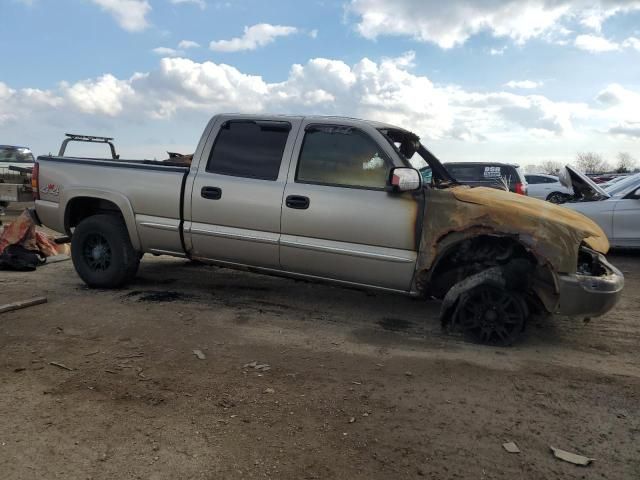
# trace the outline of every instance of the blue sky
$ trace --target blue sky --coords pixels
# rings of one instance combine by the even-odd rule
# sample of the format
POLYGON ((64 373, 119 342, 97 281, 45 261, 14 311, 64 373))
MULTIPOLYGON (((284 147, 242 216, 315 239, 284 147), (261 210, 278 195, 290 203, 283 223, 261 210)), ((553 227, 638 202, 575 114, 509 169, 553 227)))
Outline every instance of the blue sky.
POLYGON ((570 162, 578 151, 596 151, 613 162, 617 152, 626 151, 640 159, 640 0, 485 0, 450 0, 446 3, 424 0, 330 0, 301 2, 289 0, 0 0, 0 59, 0 143, 28 144, 39 154, 56 150, 65 131, 115 136, 123 155, 162 159, 164 150, 192 151, 208 117, 222 111, 328 114, 344 114, 395 122, 415 131, 445 160, 498 160, 534 164, 547 160, 570 162))

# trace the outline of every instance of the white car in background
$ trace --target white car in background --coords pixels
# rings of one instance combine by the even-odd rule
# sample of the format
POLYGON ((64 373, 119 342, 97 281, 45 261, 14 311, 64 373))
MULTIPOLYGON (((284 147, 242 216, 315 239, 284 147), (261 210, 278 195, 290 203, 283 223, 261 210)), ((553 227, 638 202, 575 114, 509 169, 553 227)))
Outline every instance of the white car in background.
POLYGON ((525 177, 528 184, 528 196, 549 201, 556 204, 566 202, 573 194, 573 190, 562 185, 558 177, 556 176, 544 174, 526 174, 525 177))
POLYGON ((566 171, 560 178, 564 185, 572 185, 575 194, 573 199, 563 205, 581 213, 597 223, 604 231, 609 239, 611 246, 615 248, 640 248, 640 174, 631 175, 605 189, 594 183, 591 179, 567 166, 566 171))

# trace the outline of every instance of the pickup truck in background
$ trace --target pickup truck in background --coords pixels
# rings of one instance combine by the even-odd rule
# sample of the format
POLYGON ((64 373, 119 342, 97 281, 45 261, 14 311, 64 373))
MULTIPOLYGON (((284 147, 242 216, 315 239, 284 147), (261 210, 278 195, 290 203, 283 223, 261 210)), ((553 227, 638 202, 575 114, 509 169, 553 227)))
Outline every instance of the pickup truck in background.
POLYGON ((91 287, 112 288, 123 286, 135 276, 142 254, 169 255, 264 273, 321 280, 442 299, 442 321, 448 328, 458 328, 478 342, 508 345, 518 338, 532 312, 588 317, 602 315, 614 306, 623 287, 623 275, 603 257, 610 246, 602 229, 581 214, 544 202, 500 190, 460 185, 411 131, 388 124, 349 118, 310 116, 216 115, 206 127, 189 166, 177 163, 67 157, 62 155, 38 157, 34 175, 37 216, 44 225, 71 237, 73 263, 80 277, 91 287))
POLYGON ((5 208, 12 202, 27 202, 32 200, 31 183, 31 172, 35 159, 30 149, 26 147, 7 145, 0 145, 0 215, 2 215, 5 208))

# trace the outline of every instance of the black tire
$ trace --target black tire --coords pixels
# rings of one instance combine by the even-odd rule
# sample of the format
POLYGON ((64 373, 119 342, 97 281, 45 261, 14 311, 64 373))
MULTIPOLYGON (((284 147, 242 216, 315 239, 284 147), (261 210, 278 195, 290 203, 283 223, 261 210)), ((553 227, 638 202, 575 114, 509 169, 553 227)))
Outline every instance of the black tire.
POLYGON ((546 201, 556 204, 561 204, 566 202, 566 195, 560 192, 553 192, 547 196, 546 201))
POLYGON ((108 215, 95 215, 87 218, 78 225, 73 233, 71 244, 71 249, 73 264, 80 278, 91 288, 119 288, 135 277, 139 266, 140 258, 139 254, 132 246, 126 226, 120 216, 108 215))
POLYGON ((492 345, 509 346, 516 342, 524 330, 529 314, 526 302, 519 293, 489 284, 481 284, 464 293, 461 297, 456 312, 456 322, 462 329, 466 337, 478 343, 492 345))

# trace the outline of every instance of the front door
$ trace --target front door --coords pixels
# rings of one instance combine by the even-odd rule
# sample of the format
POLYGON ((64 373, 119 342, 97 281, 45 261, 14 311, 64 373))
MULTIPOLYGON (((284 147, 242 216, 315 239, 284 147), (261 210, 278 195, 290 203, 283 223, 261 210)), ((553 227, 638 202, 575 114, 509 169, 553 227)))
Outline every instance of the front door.
POLYGON ((419 203, 412 194, 390 194, 385 189, 390 170, 394 165, 388 152, 389 148, 383 148, 384 137, 376 131, 368 132, 346 125, 316 125, 310 124, 298 137, 285 190, 282 213, 281 263, 284 270, 326 278, 405 291, 410 289, 416 258, 416 222, 419 214, 419 203))
POLYGON ((192 256, 267 268, 279 268, 279 247, 281 206, 294 136, 289 134, 297 129, 298 120, 283 121, 230 119, 222 121, 214 133, 215 139, 207 162, 202 162, 195 177, 192 194, 191 223, 189 227, 192 243, 192 256))

